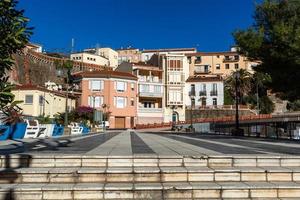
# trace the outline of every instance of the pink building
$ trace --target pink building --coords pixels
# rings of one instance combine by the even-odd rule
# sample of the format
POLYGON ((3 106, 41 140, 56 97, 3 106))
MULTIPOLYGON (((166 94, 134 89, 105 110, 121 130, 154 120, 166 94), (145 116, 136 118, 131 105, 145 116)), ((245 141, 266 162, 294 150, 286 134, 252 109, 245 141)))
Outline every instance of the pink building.
POLYGON ((108 115, 108 120, 111 128, 134 128, 136 123, 137 109, 137 77, 130 73, 104 70, 102 71, 84 72, 79 75, 81 79, 81 87, 82 91, 81 102, 80 101, 81 106, 88 106, 93 107, 98 110, 101 110, 108 115))

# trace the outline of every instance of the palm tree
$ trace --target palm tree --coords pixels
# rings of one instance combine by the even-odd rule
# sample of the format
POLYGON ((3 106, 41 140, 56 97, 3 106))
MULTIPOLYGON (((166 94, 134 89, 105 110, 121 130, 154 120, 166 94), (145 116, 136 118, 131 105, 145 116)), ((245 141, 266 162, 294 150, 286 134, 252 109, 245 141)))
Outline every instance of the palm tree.
POLYGON ((243 102, 243 98, 241 97, 245 96, 251 92, 253 80, 253 75, 246 70, 244 69, 239 69, 241 70, 234 71, 225 81, 225 89, 227 89, 232 97, 234 98, 236 96, 235 92, 236 84, 236 78, 238 75, 238 84, 239 94, 241 101, 242 104, 243 102))

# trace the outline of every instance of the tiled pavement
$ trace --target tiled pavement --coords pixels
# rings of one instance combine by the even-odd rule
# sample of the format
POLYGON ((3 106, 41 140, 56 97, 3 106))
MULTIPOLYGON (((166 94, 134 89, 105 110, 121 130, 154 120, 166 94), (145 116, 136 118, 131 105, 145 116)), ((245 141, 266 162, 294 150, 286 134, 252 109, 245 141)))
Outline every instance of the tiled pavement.
MULTIPOLYGON (((148 155, 175 156, 179 155, 182 156, 220 155, 228 154, 233 155, 300 155, 300 142, 296 141, 281 140, 254 138, 222 136, 218 135, 188 134, 168 134, 164 133, 160 134, 143 133, 132 130, 126 130, 128 131, 111 132, 104 134, 98 134, 72 140, 60 139, 62 140, 57 139, 54 141, 40 143, 21 149, 16 153, 30 153, 34 154, 38 153, 65 154, 83 154, 92 155, 115 156, 148 155)), ((0 151, 0 154, 6 154, 11 152, 0 151)))

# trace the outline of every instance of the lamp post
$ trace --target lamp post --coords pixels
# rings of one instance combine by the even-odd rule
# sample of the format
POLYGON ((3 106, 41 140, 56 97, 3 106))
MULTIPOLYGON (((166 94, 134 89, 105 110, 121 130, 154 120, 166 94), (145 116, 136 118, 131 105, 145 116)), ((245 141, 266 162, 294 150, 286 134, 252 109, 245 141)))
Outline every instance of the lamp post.
POLYGON ((195 88, 193 87, 191 87, 191 90, 189 94, 191 101, 190 116, 190 129, 193 133, 194 130, 193 125, 193 111, 195 96, 195 88))
POLYGON ((240 79, 239 81, 240 77, 240 74, 237 70, 237 73, 236 71, 234 75, 235 77, 235 130, 234 135, 240 135, 240 131, 241 132, 239 128, 239 106, 238 108, 239 104, 239 89, 240 79))
POLYGON ((176 106, 174 105, 170 108, 172 108, 172 130, 176 129, 175 128, 175 122, 174 118, 176 106))

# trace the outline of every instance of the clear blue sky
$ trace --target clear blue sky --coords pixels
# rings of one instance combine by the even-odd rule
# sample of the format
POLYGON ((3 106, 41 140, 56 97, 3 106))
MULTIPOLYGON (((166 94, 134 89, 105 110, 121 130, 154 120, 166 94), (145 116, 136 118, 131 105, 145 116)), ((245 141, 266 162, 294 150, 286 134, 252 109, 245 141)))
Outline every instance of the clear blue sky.
POLYGON ((100 44, 98 46, 109 46, 113 48, 125 47, 129 45, 142 49, 157 48, 196 47, 201 51, 221 51, 228 50, 233 43, 232 32, 237 29, 242 29, 247 27, 253 23, 252 17, 255 5, 255 2, 260 2, 260 0, 20 0, 19 7, 25 9, 25 15, 31 19, 30 25, 35 28, 31 41, 42 44, 46 50, 55 51, 65 51, 70 50, 71 44, 71 38, 75 38, 75 50, 80 50, 100 44))

